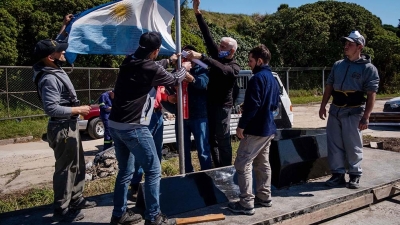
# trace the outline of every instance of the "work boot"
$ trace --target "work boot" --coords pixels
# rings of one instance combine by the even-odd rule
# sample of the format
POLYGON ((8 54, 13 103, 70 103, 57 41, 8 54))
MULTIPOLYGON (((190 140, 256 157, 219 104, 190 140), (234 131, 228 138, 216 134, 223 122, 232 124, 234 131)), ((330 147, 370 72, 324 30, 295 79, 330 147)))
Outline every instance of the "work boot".
POLYGON ((176 220, 174 219, 169 219, 164 215, 160 212, 156 217, 154 221, 153 222, 149 220, 145 220, 145 224, 143 225, 176 225, 176 220))
POLYGON ((131 187, 130 192, 130 197, 132 201, 136 201, 137 199, 137 198, 139 187, 140 184, 138 183, 136 184, 131 184, 130 187, 131 187))
POLYGON ((253 208, 248 208, 244 207, 238 202, 230 202, 228 205, 228 209, 232 211, 233 212, 238 213, 242 213, 246 215, 254 215, 255 213, 255 209, 253 208))
POLYGON ((359 186, 359 181, 361 176, 357 175, 350 175, 352 174, 349 175, 350 179, 348 183, 348 186, 346 186, 350 189, 358 189, 360 185, 359 186))
POLYGON ((330 187, 333 187, 342 185, 346 184, 345 176, 344 174, 336 173, 332 173, 332 177, 328 180, 327 180, 325 184, 330 187))
POLYGON ((72 209, 66 209, 62 212, 55 211, 52 217, 52 220, 55 222, 69 222, 69 223, 81 220, 84 218, 84 214, 82 213, 80 209, 76 210, 72 209))
POLYGON ((128 209, 121 217, 117 217, 113 215, 111 219, 110 225, 130 225, 138 223, 142 220, 142 216, 138 214, 136 214, 132 211, 128 209))
POLYGON ((81 197, 81 198, 73 203, 70 204, 70 208, 75 210, 82 209, 87 209, 92 208, 98 205, 97 204, 95 201, 90 201, 86 199, 83 197, 81 197))
POLYGON ((265 201, 260 198, 256 196, 254 200, 254 204, 259 205, 265 206, 266 207, 270 207, 272 206, 272 202, 271 200, 265 201))

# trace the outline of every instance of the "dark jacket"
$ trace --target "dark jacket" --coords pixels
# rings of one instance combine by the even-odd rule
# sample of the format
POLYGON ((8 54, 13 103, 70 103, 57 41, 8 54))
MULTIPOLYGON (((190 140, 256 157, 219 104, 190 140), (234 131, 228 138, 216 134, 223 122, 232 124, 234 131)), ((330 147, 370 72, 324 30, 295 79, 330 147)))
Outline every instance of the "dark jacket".
POLYGON ((155 98, 157 86, 172 86, 176 85, 184 79, 186 74, 184 66, 174 73, 170 73, 165 70, 167 64, 167 60, 155 61, 148 59, 136 59, 130 54, 121 64, 114 90, 114 94, 113 105, 109 119, 110 119, 110 127, 117 129, 126 129, 127 125, 123 124, 140 125, 149 125, 150 120, 153 112, 155 98))
POLYGON ((207 118, 207 86, 209 82, 208 74, 208 70, 203 68, 199 65, 195 65, 190 71, 190 74, 194 76, 196 82, 192 82, 188 85, 189 119, 207 118))
POLYGON ((261 67, 261 70, 255 74, 248 82, 243 105, 243 111, 242 116, 239 121, 238 127, 244 129, 244 134, 266 137, 276 133, 276 126, 274 120, 273 111, 278 108, 279 96, 279 86, 271 71, 269 66, 266 65, 261 67))
POLYGON ((210 57, 204 56, 205 57, 201 60, 210 67, 209 74, 209 81, 207 93, 207 99, 209 104, 214 105, 228 107, 232 107, 233 103, 232 92, 238 76, 240 68, 235 59, 231 59, 221 58, 218 57, 218 46, 213 40, 210 32, 208 27, 201 14, 196 14, 197 19, 199 27, 201 31, 210 57))

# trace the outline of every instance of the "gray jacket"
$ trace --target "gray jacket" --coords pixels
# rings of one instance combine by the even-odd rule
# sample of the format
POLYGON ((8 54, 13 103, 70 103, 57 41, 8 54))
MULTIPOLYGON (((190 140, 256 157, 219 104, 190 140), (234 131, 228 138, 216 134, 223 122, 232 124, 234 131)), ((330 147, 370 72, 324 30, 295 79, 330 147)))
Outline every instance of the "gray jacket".
POLYGON ((41 61, 33 66, 34 73, 33 80, 35 80, 36 76, 42 71, 44 72, 38 83, 38 87, 42 101, 44 110, 47 115, 51 117, 65 118, 69 118, 71 115, 71 103, 77 100, 76 93, 71 81, 68 76, 62 68, 58 68, 46 67, 41 61), (62 81, 58 78, 51 74, 55 74, 62 79, 62 81), (71 95, 69 90, 69 89, 71 90, 71 95))
MULTIPOLYGON (((379 78, 378 72, 375 66, 371 63, 371 59, 369 55, 361 55, 361 59, 354 61, 349 61, 347 57, 343 59, 336 62, 333 66, 330 74, 327 80, 327 85, 332 85, 334 90, 345 91, 358 91, 367 92, 369 91, 378 92, 379 78)), ((365 105, 358 107, 344 107, 340 108, 335 106, 336 105, 331 105, 329 112, 331 114, 338 116, 353 114, 362 114, 365 109, 365 105)))

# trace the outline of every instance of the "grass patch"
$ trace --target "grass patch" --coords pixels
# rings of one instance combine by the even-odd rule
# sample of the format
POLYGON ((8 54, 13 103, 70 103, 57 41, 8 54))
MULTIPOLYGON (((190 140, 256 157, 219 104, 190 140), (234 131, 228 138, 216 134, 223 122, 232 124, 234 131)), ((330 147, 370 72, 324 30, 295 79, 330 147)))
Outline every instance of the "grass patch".
MULTIPOLYGON (((51 184, 45 186, 12 193, 13 194, 4 194, 0 195, 0 213, 2 213, 19 210, 27 208, 35 207, 45 205, 52 204, 54 199, 54 193, 51 184)), ((112 176, 88 182, 85 183, 84 197, 85 196, 89 197, 108 193, 112 193, 114 190, 115 180, 116 176, 112 176)))
POLYGON ((0 213, 2 213, 34 207, 44 205, 51 204, 53 201, 53 192, 51 188, 47 187, 41 188, 34 188, 29 190, 17 192, 17 193, 1 195, 0 198, 0 213))
POLYGON ((26 118, 19 120, 8 120, 0 121, 0 140, 3 139, 15 138, 20 137, 33 136, 34 140, 36 140, 41 139, 42 135, 47 132, 47 129, 48 117, 40 117, 38 118, 26 118))
MULTIPOLYGON (((293 105, 300 104, 319 104, 322 100, 321 90, 315 89, 313 90, 290 90, 290 99, 293 105)), ((400 94, 399 93, 395 93, 393 94, 378 94, 376 97, 377 100, 381 100, 388 99, 400 96, 400 94)))
MULTIPOLYGON (((34 207, 45 205, 52 204, 54 199, 53 195, 53 191, 50 183, 49 185, 38 188, 31 189, 17 192, 10 194, 4 194, 0 195, 0 213, 2 213, 34 207)), ((88 182, 87 181, 85 185, 84 196, 90 197, 91 196, 95 196, 103 194, 112 193, 114 190, 116 176, 110 176, 108 177, 88 182)), ((177 175, 179 174, 179 161, 178 157, 174 157, 169 159, 162 162, 162 176, 165 177, 177 175)), ((192 161, 195 171, 200 171, 200 166, 196 151, 192 151, 192 161)), ((234 161, 239 143, 238 141, 232 141, 233 162, 234 161)), ((19 172, 15 171, 14 176, 19 172)))

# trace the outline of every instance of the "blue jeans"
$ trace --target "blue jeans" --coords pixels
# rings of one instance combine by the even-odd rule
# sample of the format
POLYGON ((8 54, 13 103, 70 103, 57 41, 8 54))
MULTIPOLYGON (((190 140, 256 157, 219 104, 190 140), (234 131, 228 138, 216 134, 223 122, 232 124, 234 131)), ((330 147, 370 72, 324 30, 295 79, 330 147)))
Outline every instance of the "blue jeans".
MULTIPOLYGON (((155 111, 152 115, 148 128, 153 137, 158 157, 160 162, 161 162, 162 156, 163 136, 163 118, 162 111, 155 111)), ((135 167, 135 171, 132 178, 131 183, 132 184, 137 184, 141 182, 143 175, 144 172, 142 168, 136 162, 135 167)))
MULTIPOLYGON (((208 140, 208 122, 207 118, 200 118, 198 119, 190 119, 184 120, 184 143, 185 165, 185 173, 195 172, 194 171, 191 159, 191 134, 193 134, 200 164, 201 170, 211 169, 211 161, 210 146, 208 140)), ((178 135, 177 122, 175 128, 178 135)))
POLYGON ((141 166, 145 174, 144 193, 146 209, 145 214, 145 219, 154 220, 156 216, 160 211, 159 201, 159 197, 161 173, 161 168, 153 138, 147 126, 130 130, 119 130, 112 128, 109 130, 114 141, 116 156, 118 163, 119 171, 116 180, 114 192, 114 204, 113 215, 120 218, 127 209, 127 194, 129 185, 134 171, 135 163, 141 166))

